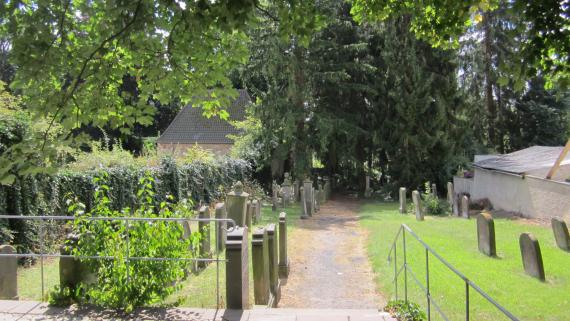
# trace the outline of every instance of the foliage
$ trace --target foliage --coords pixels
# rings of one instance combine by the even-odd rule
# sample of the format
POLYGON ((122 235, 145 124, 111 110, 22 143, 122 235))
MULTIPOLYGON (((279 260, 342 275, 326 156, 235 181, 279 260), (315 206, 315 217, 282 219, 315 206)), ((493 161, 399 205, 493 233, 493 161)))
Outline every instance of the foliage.
POLYGON ((189 218, 193 215, 192 204, 184 199, 173 205, 171 197, 156 207, 153 200, 155 195, 154 182, 150 172, 146 172, 138 182, 137 200, 135 206, 116 210, 112 209, 108 193, 111 189, 105 182, 109 179, 105 174, 95 178, 94 207, 89 211, 85 211, 85 205, 75 200, 69 203, 69 212, 77 218, 73 223, 73 232, 80 236, 77 244, 72 253, 77 256, 103 256, 114 257, 110 260, 89 260, 89 268, 97 275, 97 282, 82 285, 85 291, 80 293, 90 302, 104 307, 119 308, 129 311, 136 307, 155 303, 169 295, 177 288, 175 283, 182 279, 190 263, 186 259, 193 257, 193 253, 189 249, 191 244, 196 244, 192 238, 200 238, 200 231, 186 237, 181 223, 169 221, 90 221, 88 217, 127 217, 162 218, 189 218), (125 256, 134 257, 153 257, 177 259, 182 260, 149 261, 141 260, 127 260, 125 256))
POLYGON ((127 167, 136 165, 136 158, 129 152, 123 149, 120 142, 114 144, 106 138, 103 142, 91 141, 91 152, 80 152, 75 155, 75 161, 66 166, 71 170, 77 172, 87 171, 102 168, 127 167))
POLYGON ((423 201, 422 205, 427 215, 447 215, 449 210, 449 204, 445 201, 438 198, 436 194, 438 192, 432 190, 430 182, 424 182, 424 192, 420 195, 423 201))
POLYGON ((193 147, 188 148, 184 156, 184 162, 189 163, 195 162, 199 162, 203 163, 210 164, 214 163, 215 159, 214 153, 210 151, 205 149, 196 143, 193 147))
MULTIPOLYGON (((251 172, 250 166, 246 161, 230 159, 221 159, 209 164, 199 162, 178 164, 172 159, 165 159, 157 167, 147 167, 135 164, 110 168, 100 168, 78 172, 67 169, 56 175, 41 174, 17 179, 11 186, 0 186, 0 213, 16 215, 63 215, 67 212, 66 196, 73 193, 89 212, 95 206, 94 199, 95 187, 93 183, 94 178, 106 173, 110 208, 114 210, 120 210, 126 207, 134 208, 137 200, 137 183, 149 170, 155 182, 154 187, 157 192, 153 196, 153 204, 157 207, 165 200, 165 195, 172 195, 177 200, 187 198, 206 203, 222 198, 224 194, 235 182, 248 180, 251 172)), ((13 220, 9 222, 0 222, 0 242, 14 244, 20 252, 38 251, 37 224, 32 221, 13 220)), ((60 233, 54 224, 46 235, 51 238, 58 238, 60 233)), ((47 238, 46 243, 52 242, 47 238)))
POLYGON ((426 314, 423 312, 418 304, 409 301, 399 300, 392 300, 385 306, 384 310, 390 313, 400 321, 421 321, 426 320, 426 314))
MULTIPOLYGON (((32 1, 4 1, 0 3, 0 38, 9 38, 11 46, 10 59, 18 67, 11 88, 22 92, 25 103, 35 116, 50 119, 50 123, 59 123, 68 131, 85 126, 106 126, 129 133, 135 124, 149 125, 153 122, 154 106, 151 102, 157 100, 164 104, 176 101, 183 105, 192 100, 194 104, 201 105, 207 117, 217 114, 223 117, 228 115, 222 107, 237 94, 227 76, 232 68, 245 62, 248 55, 247 45, 249 40, 244 32, 255 20, 255 12, 267 12, 259 1, 249 0, 181 2, 177 1, 145 0, 118 2, 80 0, 60 2, 36 0, 32 1)), ((305 44, 307 36, 319 25, 319 17, 315 14, 313 1, 272 1, 276 9, 274 19, 279 21, 279 36, 294 34, 305 44)), ((24 158, 29 150, 24 150, 20 157, 24 158)))
POLYGON ((476 0, 464 1, 442 0, 417 1, 409 0, 403 1, 395 0, 355 0, 353 12, 359 21, 368 20, 386 20, 404 16, 410 20, 410 30, 421 39, 425 40, 435 46, 445 48, 458 46, 460 37, 466 33, 467 29, 484 21, 488 13, 498 8, 501 1, 511 3, 510 16, 520 18, 523 22, 516 27, 517 37, 522 43, 513 60, 503 62, 501 69, 507 76, 503 79, 513 79, 517 81, 542 74, 547 80, 547 88, 559 87, 565 90, 570 86, 570 62, 567 54, 570 50, 570 17, 567 4, 563 1, 546 1, 530 2, 523 0, 510 1, 490 0, 476 0))

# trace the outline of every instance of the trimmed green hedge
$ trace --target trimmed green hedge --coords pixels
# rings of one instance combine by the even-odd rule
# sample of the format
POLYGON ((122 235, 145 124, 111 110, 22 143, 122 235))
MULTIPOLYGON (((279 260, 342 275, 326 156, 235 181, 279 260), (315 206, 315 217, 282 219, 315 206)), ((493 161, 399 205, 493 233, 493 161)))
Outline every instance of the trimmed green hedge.
MULTIPOLYGON (((224 159, 211 164, 197 163, 178 165, 172 158, 164 158, 160 167, 148 168, 140 167, 108 168, 80 173, 76 172, 64 171, 55 176, 41 175, 20 178, 11 186, 0 186, 0 214, 19 215, 67 215, 66 200, 70 197, 77 197, 79 201, 85 204, 88 212, 93 205, 94 186, 93 179, 101 170, 108 173, 109 196, 112 208, 117 210, 135 205, 139 178, 143 176, 146 170, 150 170, 155 181, 156 192, 154 201, 157 206, 169 195, 173 196, 175 201, 184 197, 190 198, 196 202, 208 203, 224 196, 225 192, 237 181, 249 179, 252 167, 244 160, 224 159)), ((0 244, 13 244, 22 252, 38 250, 38 223, 24 220, 0 220, 0 244)))

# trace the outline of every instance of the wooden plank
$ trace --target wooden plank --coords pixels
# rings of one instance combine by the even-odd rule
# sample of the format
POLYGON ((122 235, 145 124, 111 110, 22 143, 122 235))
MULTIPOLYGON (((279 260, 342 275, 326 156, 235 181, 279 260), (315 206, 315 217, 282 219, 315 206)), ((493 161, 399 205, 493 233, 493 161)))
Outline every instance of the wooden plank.
POLYGON ((561 153, 551 169, 549 171, 546 177, 546 179, 550 179, 554 176, 560 165, 570 150, 570 139, 569 139, 561 153))

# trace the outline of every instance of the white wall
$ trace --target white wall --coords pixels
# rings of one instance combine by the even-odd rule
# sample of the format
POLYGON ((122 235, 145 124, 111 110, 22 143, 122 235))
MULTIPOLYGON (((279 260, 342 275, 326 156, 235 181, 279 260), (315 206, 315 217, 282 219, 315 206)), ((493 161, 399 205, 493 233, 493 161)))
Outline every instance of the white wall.
POLYGON ((467 194, 471 195, 472 193, 473 186, 474 180, 473 178, 467 178, 455 176, 453 178, 454 190, 455 195, 459 194, 467 194))
POLYGON ((570 219, 570 184, 548 180, 538 177, 528 175, 524 177, 523 176, 488 170, 475 168, 474 175, 474 182, 471 195, 473 200, 488 198, 495 209, 511 211, 519 213, 526 217, 539 218, 549 218, 555 216, 562 217, 566 219, 570 219))

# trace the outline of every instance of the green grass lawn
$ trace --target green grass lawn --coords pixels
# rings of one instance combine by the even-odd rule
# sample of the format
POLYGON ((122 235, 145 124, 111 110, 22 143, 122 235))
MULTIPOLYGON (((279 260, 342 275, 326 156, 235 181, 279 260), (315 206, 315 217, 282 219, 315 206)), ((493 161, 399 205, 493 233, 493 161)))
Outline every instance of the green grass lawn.
MULTIPOLYGON (((570 254, 558 249, 550 228, 504 219, 495 219, 495 226, 498 258, 490 258, 478 252, 476 225, 476 219, 469 220, 447 217, 426 217, 425 222, 418 222, 412 215, 402 215, 398 213, 398 203, 367 203, 360 209, 361 223, 369 232, 368 251, 377 276, 376 280, 380 291, 386 295, 387 299, 394 298, 395 289, 392 281, 394 273, 394 263, 387 264, 388 252, 400 225, 404 222, 421 238, 461 272, 521 320, 570 320, 570 254), (523 232, 532 232, 540 242, 546 274, 546 282, 540 282, 524 273, 519 246, 519 235, 523 232)), ((430 260, 430 284, 432 296, 451 320, 464 320, 465 306, 465 283, 432 256, 430 260)), ((472 289, 470 307, 471 320, 508 320, 502 314, 472 289)), ((425 285, 425 249, 409 235, 406 239, 409 267, 413 270, 419 280, 425 285)), ((425 307, 426 299, 410 275, 408 281, 409 299, 425 307)), ((403 249, 401 239, 398 246, 398 265, 401 266, 403 249)), ((399 297, 403 298, 403 273, 398 280, 399 297)), ((432 316, 437 315, 432 308, 432 316)), ((440 320, 439 316, 431 320, 440 320)))

